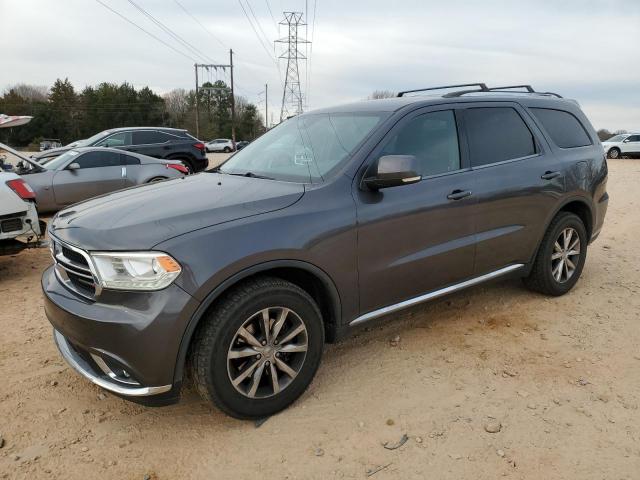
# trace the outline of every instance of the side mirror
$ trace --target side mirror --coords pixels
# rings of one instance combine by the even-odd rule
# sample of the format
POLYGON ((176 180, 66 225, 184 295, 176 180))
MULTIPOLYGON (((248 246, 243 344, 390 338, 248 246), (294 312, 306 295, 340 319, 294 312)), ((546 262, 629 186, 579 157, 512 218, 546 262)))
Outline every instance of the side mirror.
POLYGON ((68 171, 69 170, 74 171, 78 169, 80 169, 80 167, 79 163, 75 162, 72 163, 67 166, 68 171))
POLYGON ((629 137, 628 139, 627 137, 624 141, 623 139, 623 143, 629 143, 630 141, 629 137))
POLYGON ((423 178, 417 173, 418 165, 416 157, 411 155, 388 155, 380 157, 376 163, 370 168, 363 182, 369 189, 374 190, 410 184, 418 182, 423 178))

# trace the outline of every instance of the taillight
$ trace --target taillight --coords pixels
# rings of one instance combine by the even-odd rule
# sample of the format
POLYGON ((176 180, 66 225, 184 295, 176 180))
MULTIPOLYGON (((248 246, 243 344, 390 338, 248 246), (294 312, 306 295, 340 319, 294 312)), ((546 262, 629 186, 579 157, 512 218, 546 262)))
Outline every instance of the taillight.
POLYGON ((167 169, 168 168, 172 168, 186 175, 187 173, 188 175, 189 171, 185 166, 178 164, 166 164, 167 169))
POLYGON ((198 142, 193 145, 195 148, 201 151, 204 151, 205 149, 205 145, 204 143, 198 142))
POLYGON ((6 183, 19 197, 25 200, 31 200, 36 198, 35 192, 33 190, 22 178, 8 181, 6 183))

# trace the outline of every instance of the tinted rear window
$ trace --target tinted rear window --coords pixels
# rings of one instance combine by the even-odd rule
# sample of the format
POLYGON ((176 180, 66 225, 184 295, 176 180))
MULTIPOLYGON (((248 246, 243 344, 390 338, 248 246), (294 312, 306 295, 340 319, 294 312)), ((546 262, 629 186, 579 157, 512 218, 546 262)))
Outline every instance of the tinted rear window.
POLYGON ((544 128, 557 146, 564 148, 574 148, 591 145, 592 143, 584 127, 574 115, 565 111, 540 108, 530 108, 531 111, 542 124, 544 128))
POLYGON ((535 141, 531 132, 521 117, 515 109, 509 107, 467 108, 465 115, 465 123, 469 141, 471 165, 478 166, 529 156, 536 153, 535 141))
POLYGON ((133 144, 136 145, 157 144, 166 142, 168 139, 168 135, 155 131, 133 131, 133 144))

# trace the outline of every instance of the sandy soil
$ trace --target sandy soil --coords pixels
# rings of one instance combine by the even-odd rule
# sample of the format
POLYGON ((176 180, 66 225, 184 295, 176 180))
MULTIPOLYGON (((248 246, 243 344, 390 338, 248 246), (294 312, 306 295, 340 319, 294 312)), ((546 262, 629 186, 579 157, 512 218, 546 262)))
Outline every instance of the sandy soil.
POLYGON ((495 479, 501 477, 535 479, 637 479, 640 475, 640 239, 640 161, 610 161, 610 209, 602 237, 591 247, 582 279, 571 293, 555 300, 527 292, 518 281, 504 281, 475 288, 415 309, 340 344, 327 346, 324 361, 310 389, 295 405, 261 425, 230 419, 202 402, 192 391, 186 391, 180 404, 159 409, 144 408, 109 395, 78 376, 61 359, 51 339, 51 328, 43 313, 39 282, 41 271, 50 262, 47 250, 27 251, 15 257, 0 257, 0 431, 4 444, 0 451, 0 478, 130 479, 241 478, 374 478, 495 479), (384 442, 396 443, 406 434, 409 440, 395 451, 384 448, 384 442))

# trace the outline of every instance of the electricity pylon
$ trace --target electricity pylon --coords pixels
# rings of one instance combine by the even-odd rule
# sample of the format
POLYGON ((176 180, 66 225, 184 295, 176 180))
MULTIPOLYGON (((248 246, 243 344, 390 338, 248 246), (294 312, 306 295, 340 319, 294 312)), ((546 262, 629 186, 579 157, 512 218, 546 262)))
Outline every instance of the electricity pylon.
POLYGON ((285 52, 278 58, 286 59, 286 71, 280 118, 281 122, 292 114, 299 114, 303 112, 303 99, 300 82, 299 67, 298 60, 306 61, 306 57, 299 49, 299 45, 311 43, 305 39, 298 36, 298 27, 307 25, 302 20, 303 16, 303 12, 283 12, 285 18, 279 23, 288 27, 288 36, 275 41, 278 43, 287 44, 285 52))

